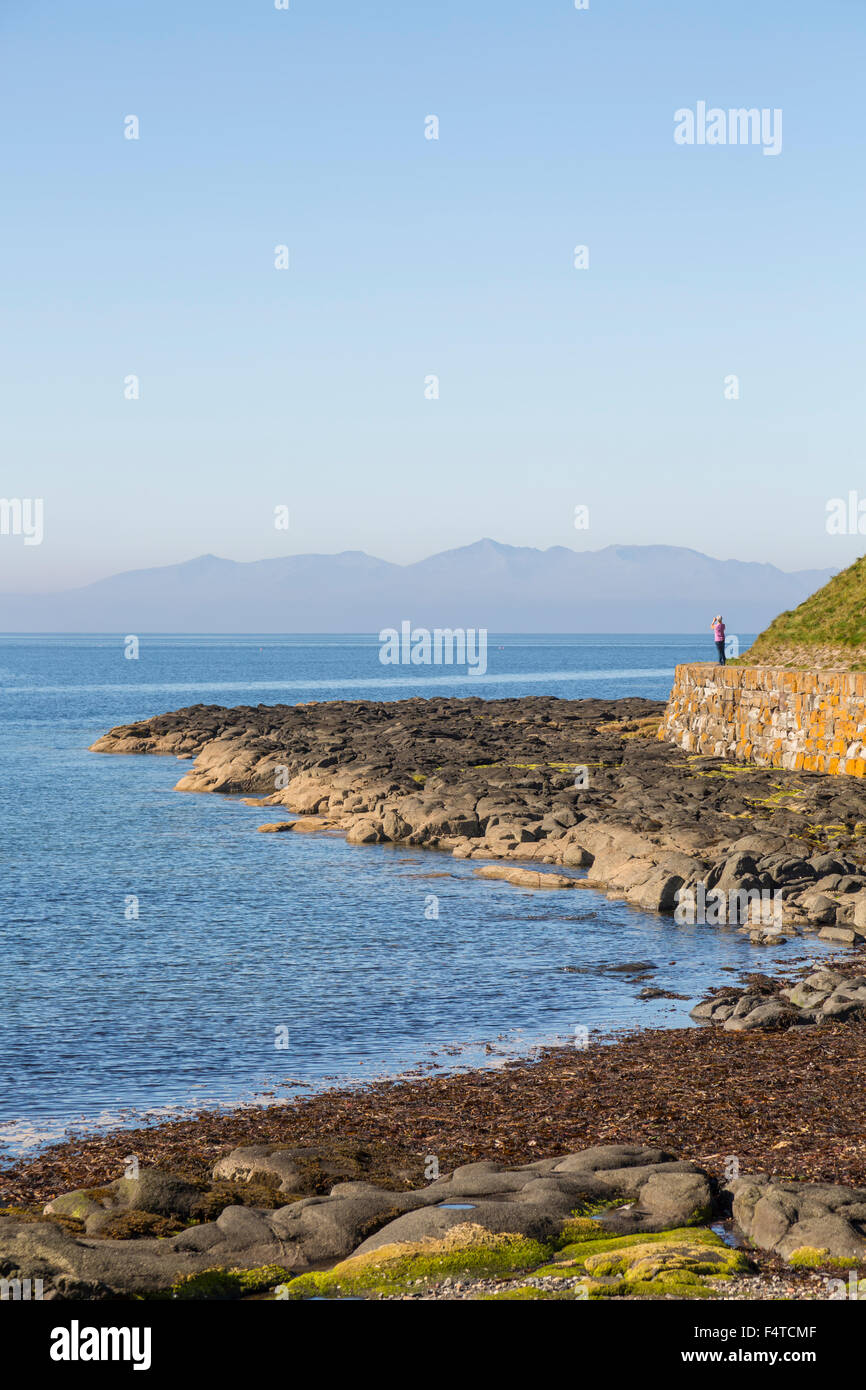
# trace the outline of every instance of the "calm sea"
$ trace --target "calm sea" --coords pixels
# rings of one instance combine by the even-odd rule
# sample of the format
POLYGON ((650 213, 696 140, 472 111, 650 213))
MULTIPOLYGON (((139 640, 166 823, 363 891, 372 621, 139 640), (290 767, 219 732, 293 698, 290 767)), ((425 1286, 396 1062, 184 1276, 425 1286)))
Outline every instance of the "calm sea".
POLYGON ((667 696, 676 662, 712 656, 711 643, 695 637, 491 637, 486 677, 381 666, 374 637, 142 637, 138 661, 125 659, 120 637, 0 637, 0 714, 4 774, 0 791, 1 921, 4 1001, 0 1023, 0 1155, 8 1156, 67 1132, 168 1114, 179 1108, 303 1094, 326 1084, 427 1067, 493 1062, 556 1038, 642 1023, 682 1025, 689 1003, 636 1000, 642 984, 613 968, 627 961, 651 962, 653 984, 695 997, 727 967, 746 968, 755 953, 736 932, 677 925, 591 893, 536 896, 473 877, 472 866, 434 853, 346 845, 341 838, 259 836, 262 813, 234 798, 173 792, 184 766, 173 759, 94 755, 86 747, 109 727, 194 703, 250 704, 336 698, 394 699, 435 693, 495 697, 550 693, 563 697, 667 696), (433 893, 438 900, 438 920, 425 915, 433 893))

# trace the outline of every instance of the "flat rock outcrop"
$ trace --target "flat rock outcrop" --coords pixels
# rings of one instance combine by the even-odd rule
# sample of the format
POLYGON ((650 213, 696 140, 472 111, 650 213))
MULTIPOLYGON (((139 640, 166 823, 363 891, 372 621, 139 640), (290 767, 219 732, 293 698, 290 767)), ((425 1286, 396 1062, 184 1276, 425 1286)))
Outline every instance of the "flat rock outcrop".
MULTIPOLYGON (((324 833, 339 831, 353 844, 395 843, 447 851, 459 858, 515 861, 530 872, 552 866, 568 877, 585 868, 588 882, 647 910, 672 911, 686 898, 712 893, 724 898, 725 909, 707 921, 733 921, 726 905, 775 894, 772 918, 748 905, 733 923, 759 945, 804 931, 818 931, 843 945, 866 939, 866 854, 861 837, 866 791, 857 779, 731 765, 720 757, 695 757, 657 739, 663 704, 641 699, 565 701, 542 695, 511 700, 441 699, 245 707, 194 706, 112 730, 93 745, 94 752, 157 753, 194 761, 177 785, 179 790, 241 794, 302 817, 324 833)), ((543 889, 564 885, 519 874, 510 879, 517 887, 543 889)))

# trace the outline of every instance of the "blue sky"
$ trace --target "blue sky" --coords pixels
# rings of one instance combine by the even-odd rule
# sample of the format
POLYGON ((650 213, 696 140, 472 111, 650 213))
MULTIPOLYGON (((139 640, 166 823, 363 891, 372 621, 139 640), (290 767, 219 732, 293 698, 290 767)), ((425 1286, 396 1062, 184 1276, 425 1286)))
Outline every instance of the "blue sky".
POLYGON ((4 496, 44 498, 44 543, 0 535, 0 590, 62 588, 126 568, 174 562, 207 551, 238 559, 353 548, 403 562, 487 535, 515 544, 593 548, 616 542, 685 544, 725 558, 768 559, 786 568, 848 564, 866 541, 825 531, 827 499, 866 487, 863 459, 863 119, 860 101, 866 13, 859 0, 702 3, 595 0, 582 12, 569 0, 443 0, 439 4, 293 0, 287 13, 268 0, 148 0, 147 4, 5 0, 0 16, 5 334, 0 349, 4 496), (783 109, 783 152, 767 158, 759 147, 677 147, 673 112, 698 103, 783 109), (574 245, 590 246, 589 270, 572 267, 574 245), (140 377, 140 400, 124 400, 124 378, 140 377), (274 269, 274 246, 289 246, 290 269, 274 269), (274 530, 276 505, 290 508, 289 530, 274 530), (124 139, 124 117, 139 117, 140 139, 124 139), (740 399, 724 399, 727 375, 739 376, 740 399), (424 399, 427 375, 439 376, 439 400, 424 399), (589 506, 589 530, 572 525, 578 504, 589 506), (429 114, 439 117, 439 141, 423 138, 429 114))

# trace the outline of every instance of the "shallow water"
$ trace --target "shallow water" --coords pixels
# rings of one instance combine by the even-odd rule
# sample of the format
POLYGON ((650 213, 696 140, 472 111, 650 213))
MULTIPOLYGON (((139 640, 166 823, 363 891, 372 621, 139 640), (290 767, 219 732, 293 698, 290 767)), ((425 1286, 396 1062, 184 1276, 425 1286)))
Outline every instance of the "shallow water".
MULTIPOLYGON (((124 660, 121 638, 0 638, 0 710, 4 773, 0 793, 1 936, 5 1003, 0 1021, 0 1154, 7 1156, 78 1126, 92 1127, 202 1104, 230 1103, 430 1065, 495 1064, 540 1042, 641 1024, 683 1024, 690 1002, 635 999, 647 982, 696 998, 726 968, 768 963, 735 931, 676 926, 671 918, 643 913, 588 890, 540 896, 474 877, 473 865, 434 853, 349 845, 335 835, 263 836, 255 832, 266 816, 235 798, 173 792, 186 766, 170 758, 94 755, 86 747, 109 727, 191 703, 270 703, 315 698, 398 698, 423 693, 666 697, 675 662, 705 655, 705 644, 693 638, 491 638, 489 678, 424 676, 380 666, 373 638, 143 638, 139 661, 124 660), (610 969, 624 961, 652 962, 643 979, 610 969)), ((773 959, 802 952, 802 944, 774 950, 773 959)))

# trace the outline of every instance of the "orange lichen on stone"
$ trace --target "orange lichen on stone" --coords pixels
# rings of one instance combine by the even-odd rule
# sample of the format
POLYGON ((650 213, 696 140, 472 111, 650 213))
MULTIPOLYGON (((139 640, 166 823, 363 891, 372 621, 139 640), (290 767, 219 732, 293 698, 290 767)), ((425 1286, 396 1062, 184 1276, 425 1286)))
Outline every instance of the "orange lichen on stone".
POLYGON ((866 673, 778 669, 767 667, 721 667, 708 663, 678 666, 668 707, 657 737, 671 741, 688 751, 789 769, 863 777, 866 773, 866 673))

